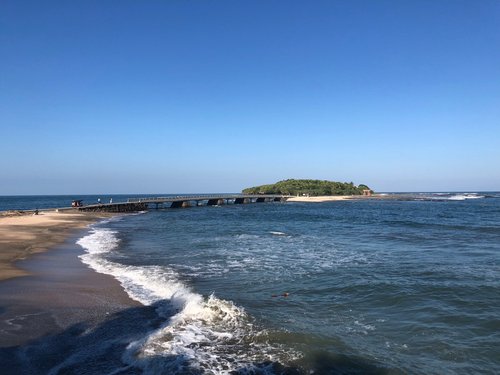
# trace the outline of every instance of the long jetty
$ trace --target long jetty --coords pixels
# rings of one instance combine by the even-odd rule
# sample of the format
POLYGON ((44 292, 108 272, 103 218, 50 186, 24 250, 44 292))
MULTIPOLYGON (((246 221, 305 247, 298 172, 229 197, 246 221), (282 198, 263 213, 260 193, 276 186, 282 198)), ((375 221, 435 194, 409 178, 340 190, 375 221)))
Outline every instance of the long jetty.
POLYGON ((230 204, 245 204, 254 203, 277 202, 284 202, 292 196, 278 195, 256 195, 234 194, 222 194, 217 195, 198 195, 180 196, 158 197, 130 198, 125 202, 110 203, 86 205, 76 208, 81 211, 106 212, 136 212, 145 211, 152 208, 158 209, 165 208, 183 208, 195 206, 218 206, 230 204))

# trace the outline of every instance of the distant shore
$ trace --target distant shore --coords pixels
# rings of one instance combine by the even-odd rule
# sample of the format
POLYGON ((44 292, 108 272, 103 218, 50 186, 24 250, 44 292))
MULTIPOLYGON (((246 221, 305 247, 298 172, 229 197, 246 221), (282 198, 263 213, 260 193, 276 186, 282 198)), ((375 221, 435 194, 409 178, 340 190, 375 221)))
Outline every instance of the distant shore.
POLYGON ((287 202, 306 202, 317 203, 333 201, 339 201, 357 199, 366 199, 370 197, 358 195, 341 195, 339 196, 311 196, 313 197, 305 196, 300 196, 289 198, 288 197, 287 202))
POLYGON ((3 212, 0 215, 0 281, 16 277, 28 275, 27 271, 21 269, 15 266, 15 262, 41 252, 45 251, 63 243, 69 236, 77 230, 84 228, 100 219, 112 216, 113 215, 102 213, 60 212, 55 211, 40 211, 38 215, 3 212))

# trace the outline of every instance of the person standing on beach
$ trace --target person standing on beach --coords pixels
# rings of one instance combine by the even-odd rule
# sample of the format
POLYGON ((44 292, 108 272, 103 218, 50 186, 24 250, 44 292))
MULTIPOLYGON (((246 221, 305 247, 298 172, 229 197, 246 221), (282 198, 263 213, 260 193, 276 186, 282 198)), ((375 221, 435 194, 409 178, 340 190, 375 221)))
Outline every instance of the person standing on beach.
POLYGON ((99 197, 97 200, 98 204, 102 203, 101 202, 101 200, 99 197))
POLYGON ((112 204, 113 199, 111 197, 109 203, 112 204))

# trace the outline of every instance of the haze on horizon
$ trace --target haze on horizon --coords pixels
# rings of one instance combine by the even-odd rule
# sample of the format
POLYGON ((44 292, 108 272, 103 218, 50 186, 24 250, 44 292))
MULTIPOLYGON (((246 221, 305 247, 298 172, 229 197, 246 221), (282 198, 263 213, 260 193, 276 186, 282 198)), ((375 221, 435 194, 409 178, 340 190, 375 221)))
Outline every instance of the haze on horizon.
POLYGON ((471 1, 432 0, 414 1, 213 1, 124 1, 46 2, 7 0, 0 2, 0 195, 45 194, 237 192, 244 188, 290 178, 323 179, 367 184, 376 191, 500 191, 500 2, 493 0, 471 1))

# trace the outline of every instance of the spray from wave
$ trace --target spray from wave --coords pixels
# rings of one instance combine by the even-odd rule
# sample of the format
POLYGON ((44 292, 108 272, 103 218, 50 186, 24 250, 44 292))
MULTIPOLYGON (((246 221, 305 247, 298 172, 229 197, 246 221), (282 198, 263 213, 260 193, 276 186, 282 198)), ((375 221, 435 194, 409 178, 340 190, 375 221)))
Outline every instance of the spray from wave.
POLYGON ((151 332, 146 332, 143 338, 129 344, 123 360, 131 366, 137 367, 148 373, 170 373, 175 374, 197 372, 217 374, 225 374, 235 371, 248 374, 254 371, 261 373, 272 373, 273 363, 287 363, 299 357, 299 353, 291 352, 277 344, 268 343, 268 331, 257 328, 253 319, 241 308, 228 301, 222 300, 213 295, 205 297, 193 291, 181 281, 176 270, 163 266, 143 266, 125 265, 109 260, 109 256, 118 250, 120 242, 117 232, 110 229, 94 227, 87 236, 76 242, 86 250, 80 257, 82 261, 98 272, 111 275, 118 280, 131 298, 145 305, 155 305, 157 314, 165 321, 161 327, 151 332))

